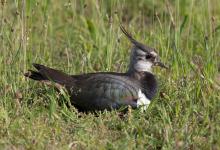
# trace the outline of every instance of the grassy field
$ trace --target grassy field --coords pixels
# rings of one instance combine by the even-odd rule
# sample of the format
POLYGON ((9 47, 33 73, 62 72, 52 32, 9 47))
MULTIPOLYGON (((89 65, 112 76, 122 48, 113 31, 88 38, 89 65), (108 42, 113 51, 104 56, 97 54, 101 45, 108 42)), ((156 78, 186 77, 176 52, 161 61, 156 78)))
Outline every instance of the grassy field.
POLYGON ((163 0, 159 1, 153 0, 107 0, 44 0, 1 0, 0 9, 0 112, 0 149, 206 149, 220 149, 220 16, 220 0, 163 0), (147 111, 143 113, 138 110, 130 110, 123 119, 119 116, 117 111, 99 113, 99 115, 78 113, 73 107, 68 108, 61 102, 68 99, 68 96, 60 96, 52 89, 38 83, 24 78, 23 73, 32 67, 33 62, 42 64, 59 69, 71 74, 78 74, 83 72, 110 71, 125 72, 127 68, 131 45, 120 30, 119 26, 120 21, 136 39, 157 49, 163 61, 170 66, 170 70, 162 70, 156 67, 154 71, 160 84, 159 91, 147 111))

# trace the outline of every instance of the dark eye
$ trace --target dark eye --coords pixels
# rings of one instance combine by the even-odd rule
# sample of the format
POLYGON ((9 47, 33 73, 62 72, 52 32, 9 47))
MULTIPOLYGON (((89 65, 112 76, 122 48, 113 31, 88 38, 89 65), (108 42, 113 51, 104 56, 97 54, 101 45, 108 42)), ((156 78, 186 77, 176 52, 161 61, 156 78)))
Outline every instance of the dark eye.
POLYGON ((148 54, 144 57, 147 59, 150 59, 152 56, 148 54))

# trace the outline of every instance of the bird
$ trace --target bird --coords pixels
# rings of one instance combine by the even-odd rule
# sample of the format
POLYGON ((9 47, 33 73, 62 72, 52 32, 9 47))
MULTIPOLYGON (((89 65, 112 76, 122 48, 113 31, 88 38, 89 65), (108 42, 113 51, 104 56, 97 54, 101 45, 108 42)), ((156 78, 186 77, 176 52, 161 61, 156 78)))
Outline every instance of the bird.
POLYGON ((54 69, 40 64, 33 63, 35 70, 28 70, 24 75, 25 77, 48 84, 53 86, 59 90, 63 88, 67 91, 70 98, 71 105, 72 105, 80 111, 84 111, 89 112, 91 111, 118 110, 121 108, 126 108, 130 107, 133 109, 141 108, 141 110, 146 110, 157 92, 158 87, 157 80, 151 69, 155 66, 159 66, 163 68, 169 68, 160 61, 160 58, 155 48, 150 47, 137 41, 124 27, 125 26, 120 25, 120 29, 132 44, 131 52, 130 57, 130 62, 127 71, 122 73, 114 72, 101 72, 89 73, 74 75, 69 75, 59 70, 54 69))

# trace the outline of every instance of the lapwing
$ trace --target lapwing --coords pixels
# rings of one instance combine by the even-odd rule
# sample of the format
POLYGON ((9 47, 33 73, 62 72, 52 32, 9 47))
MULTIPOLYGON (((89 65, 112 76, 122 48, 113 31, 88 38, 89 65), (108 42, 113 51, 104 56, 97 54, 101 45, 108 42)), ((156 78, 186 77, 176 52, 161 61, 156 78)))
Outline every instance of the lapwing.
POLYGON ((45 83, 51 83, 58 89, 65 88, 68 93, 70 97, 71 104, 75 106, 78 110, 83 111, 99 111, 117 109, 130 106, 132 108, 137 108, 146 109, 157 92, 157 81, 155 76, 152 72, 152 66, 159 66, 165 68, 167 68, 160 60, 158 55, 155 49, 148 46, 139 42, 132 37, 132 35, 127 32, 123 26, 120 26, 121 30, 130 41, 133 45, 131 49, 130 62, 128 70, 124 73, 110 72, 101 72, 91 73, 76 75, 70 75, 66 74, 61 71, 47 67, 43 65, 39 64, 32 64, 37 70, 30 70, 26 73, 24 75, 29 78, 35 80, 45 83))

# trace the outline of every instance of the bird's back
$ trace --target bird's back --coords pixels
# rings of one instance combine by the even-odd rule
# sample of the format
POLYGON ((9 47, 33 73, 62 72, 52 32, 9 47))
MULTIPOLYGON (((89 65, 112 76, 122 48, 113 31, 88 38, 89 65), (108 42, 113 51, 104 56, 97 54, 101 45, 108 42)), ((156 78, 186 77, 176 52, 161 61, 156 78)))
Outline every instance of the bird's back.
POLYGON ((137 107, 138 93, 138 91, 142 88, 139 82, 133 78, 124 73, 90 73, 92 74, 77 75, 71 76, 73 77, 75 82, 75 86, 71 87, 72 89, 69 90, 71 94, 71 99, 73 103, 75 106, 80 108, 82 107, 87 110, 96 110, 111 109, 115 109, 120 108, 120 107, 129 105, 135 108, 137 107))

